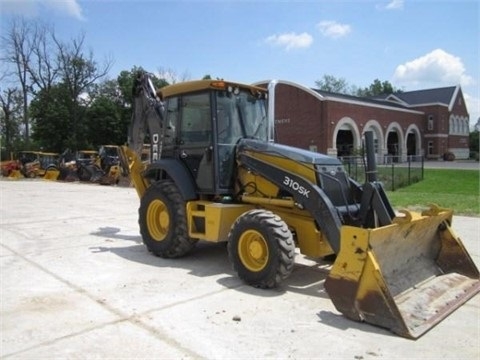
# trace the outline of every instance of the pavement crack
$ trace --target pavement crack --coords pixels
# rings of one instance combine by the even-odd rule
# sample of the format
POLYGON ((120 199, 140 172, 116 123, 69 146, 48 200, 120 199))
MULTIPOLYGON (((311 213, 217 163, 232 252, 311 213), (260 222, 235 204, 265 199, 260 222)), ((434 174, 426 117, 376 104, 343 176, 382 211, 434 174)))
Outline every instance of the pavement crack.
MULTIPOLYGON (((1 358, 8 358, 47 345, 53 344, 65 339, 71 338, 86 333, 112 325, 127 322, 146 331, 154 337, 170 345, 191 358, 201 358, 203 357, 187 348, 173 338, 169 336, 168 332, 163 332, 156 328, 145 323, 139 318, 139 314, 130 315, 119 310, 111 306, 106 302, 90 293, 85 289, 59 276, 36 262, 31 260, 4 244, 2 244, 3 247, 34 267, 62 283, 77 293, 85 296, 119 318, 115 321, 105 322, 97 326, 86 328, 80 331, 70 333, 29 347, 10 354, 3 354, 1 358)), ((171 305, 178 305, 185 302, 180 302, 171 305)), ((191 302, 196 299, 189 299, 191 302)), ((207 295, 201 297, 209 296, 207 295)))

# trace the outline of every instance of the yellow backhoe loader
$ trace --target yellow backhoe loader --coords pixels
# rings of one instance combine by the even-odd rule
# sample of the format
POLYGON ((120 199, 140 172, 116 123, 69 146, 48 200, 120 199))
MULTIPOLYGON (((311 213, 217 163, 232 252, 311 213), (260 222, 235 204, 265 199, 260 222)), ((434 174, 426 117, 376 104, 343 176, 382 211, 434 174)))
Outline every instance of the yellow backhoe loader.
POLYGON ((4 177, 11 178, 15 179, 20 177, 20 176, 24 177, 20 174, 21 165, 20 161, 11 159, 12 160, 8 160, 2 161, 0 165, 1 169, 1 175, 4 177))
POLYGON ((383 327, 407 338, 419 337, 480 291, 479 272, 459 238, 452 229, 452 211, 435 206, 422 213, 404 211, 397 214, 390 204, 380 182, 376 181, 376 169, 372 133, 365 133, 367 181, 361 185, 349 177, 339 160, 325 155, 274 143, 274 90, 276 82, 272 81, 267 89, 220 80, 203 80, 174 84, 156 91, 147 73, 139 73, 134 85, 134 105, 128 146, 122 147, 121 164, 129 174, 140 198, 139 223, 143 241, 149 251, 158 256, 168 258, 180 257, 192 250, 197 241, 227 242, 228 256, 238 276, 253 287, 274 288, 291 273, 295 262, 295 249, 308 256, 320 259, 328 256, 335 259, 324 285, 337 310, 349 318, 383 327), (147 165, 140 160, 146 133, 150 138, 151 160, 147 165))
POLYGON ((46 152, 39 152, 39 162, 40 166, 36 171, 36 176, 41 177, 46 180, 57 180, 60 172, 59 169, 60 154, 56 153, 46 152))
POLYGON ((99 155, 98 159, 97 164, 103 172, 103 176, 99 179, 99 183, 103 185, 115 185, 119 183, 122 175, 121 170, 119 163, 119 157, 120 147, 116 145, 101 145, 99 151, 99 155))
POLYGON ((18 153, 18 160, 15 161, 16 165, 10 169, 8 177, 13 179, 26 178, 35 178, 39 177, 48 180, 57 180, 59 173, 59 154, 55 153, 39 151, 22 151, 18 153))

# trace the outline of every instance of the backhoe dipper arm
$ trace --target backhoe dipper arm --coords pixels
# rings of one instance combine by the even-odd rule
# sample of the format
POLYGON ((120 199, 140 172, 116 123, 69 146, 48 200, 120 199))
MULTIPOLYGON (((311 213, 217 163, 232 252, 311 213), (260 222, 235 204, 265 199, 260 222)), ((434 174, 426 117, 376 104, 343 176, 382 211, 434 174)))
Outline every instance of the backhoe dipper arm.
POLYGON ((129 176, 134 185, 140 199, 149 185, 149 180, 142 176, 145 166, 141 159, 145 135, 148 134, 150 140, 151 162, 157 161, 160 157, 163 132, 163 104, 157 97, 152 83, 147 73, 142 72, 138 72, 132 89, 133 101, 133 108, 131 121, 128 134, 128 146, 122 146, 120 153, 120 163, 124 174, 129 176))
POLYGON ((143 72, 139 72, 136 77, 132 91, 133 99, 133 109, 131 123, 129 129, 129 140, 128 138, 129 147, 133 149, 139 158, 141 157, 145 135, 148 133, 150 137, 152 157, 152 161, 158 160, 161 152, 160 145, 161 143, 160 138, 163 134, 163 127, 162 127, 164 108, 162 102, 157 98, 155 90, 148 74, 143 72))

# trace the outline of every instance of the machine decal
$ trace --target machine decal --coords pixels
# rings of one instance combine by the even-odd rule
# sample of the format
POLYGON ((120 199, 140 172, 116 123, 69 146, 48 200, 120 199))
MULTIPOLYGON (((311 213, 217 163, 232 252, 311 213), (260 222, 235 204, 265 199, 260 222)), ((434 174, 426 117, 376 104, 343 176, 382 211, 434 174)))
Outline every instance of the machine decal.
POLYGON ((308 190, 297 182, 292 179, 288 176, 285 176, 284 179, 283 183, 295 191, 304 196, 307 198, 309 198, 309 196, 310 190, 308 190))
POLYGON ((152 135, 152 161, 157 161, 159 158, 159 135, 156 133, 152 135))

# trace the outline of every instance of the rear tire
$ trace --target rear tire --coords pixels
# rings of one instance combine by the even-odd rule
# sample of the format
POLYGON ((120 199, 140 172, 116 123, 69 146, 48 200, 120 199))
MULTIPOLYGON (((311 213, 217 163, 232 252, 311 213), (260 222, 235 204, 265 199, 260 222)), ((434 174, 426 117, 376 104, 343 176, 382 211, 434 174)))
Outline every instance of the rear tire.
POLYGON ((292 234, 285 222, 271 211, 256 209, 245 213, 236 220, 228 236, 228 254, 234 269, 242 280, 250 285, 261 288, 273 288, 290 275, 294 266, 295 246, 292 234))
POLYGON ((188 233, 186 215, 186 204, 180 192, 173 182, 169 181, 162 181, 153 184, 148 188, 141 200, 139 211, 139 221, 140 231, 144 243, 149 251, 157 256, 165 258, 173 258, 182 256, 189 252, 194 246, 197 240, 189 238, 188 233))

